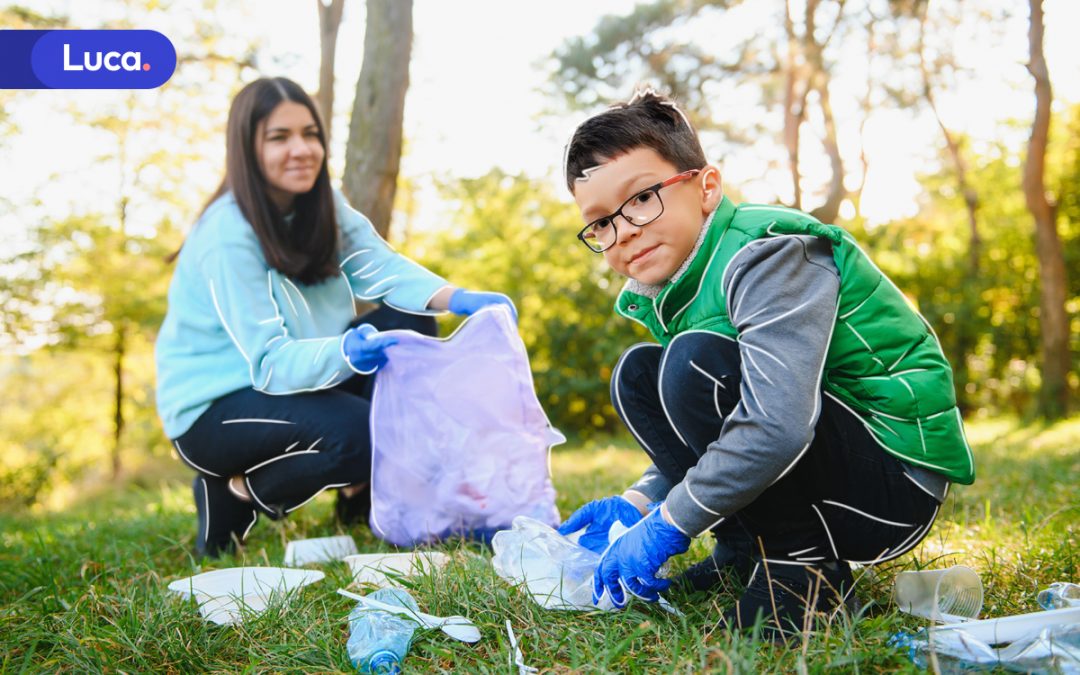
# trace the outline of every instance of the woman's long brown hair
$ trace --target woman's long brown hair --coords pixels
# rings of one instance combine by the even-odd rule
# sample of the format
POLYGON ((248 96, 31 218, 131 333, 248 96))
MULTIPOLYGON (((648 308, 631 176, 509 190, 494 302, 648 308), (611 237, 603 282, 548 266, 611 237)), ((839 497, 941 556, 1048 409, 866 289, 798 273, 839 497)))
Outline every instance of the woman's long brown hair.
MULTIPOLYGON (((224 180, 203 207, 201 213, 226 192, 232 193, 242 214, 256 233, 268 264, 287 276, 306 284, 317 283, 337 274, 338 230, 328 169, 324 125, 315 103, 299 85, 285 78, 260 78, 245 86, 233 100, 228 117, 226 137, 226 170, 224 180), (278 105, 287 100, 303 105, 309 110, 318 128, 318 138, 324 149, 324 158, 312 190, 296 196, 291 224, 285 223, 284 216, 269 197, 266 180, 259 166, 255 148, 256 135, 260 125, 278 105)), ((170 262, 178 256, 178 251, 168 258, 170 262)))

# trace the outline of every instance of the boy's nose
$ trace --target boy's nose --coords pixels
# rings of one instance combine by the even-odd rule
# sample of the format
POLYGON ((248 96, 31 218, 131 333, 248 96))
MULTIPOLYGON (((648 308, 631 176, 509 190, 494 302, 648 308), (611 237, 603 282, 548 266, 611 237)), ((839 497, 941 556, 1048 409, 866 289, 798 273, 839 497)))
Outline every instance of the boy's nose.
POLYGON ((620 215, 617 219, 616 227, 617 237, 616 244, 623 244, 628 242, 640 235, 642 228, 634 225, 625 217, 620 215))

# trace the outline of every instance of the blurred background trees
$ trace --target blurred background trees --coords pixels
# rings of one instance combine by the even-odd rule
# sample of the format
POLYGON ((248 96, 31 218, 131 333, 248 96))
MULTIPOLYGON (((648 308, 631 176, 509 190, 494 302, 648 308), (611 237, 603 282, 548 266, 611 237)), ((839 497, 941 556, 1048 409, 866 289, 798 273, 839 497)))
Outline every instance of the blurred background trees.
MULTIPOLYGON (((579 36, 552 46, 546 94, 553 111, 539 123, 569 114, 577 121, 646 83, 677 96, 719 163, 738 148, 756 153, 773 201, 795 206, 849 229, 933 325, 956 369, 958 394, 965 414, 1055 418, 1075 408, 1080 324, 1080 104, 1055 102, 1041 53, 1039 1, 1009 8, 1033 28, 1023 41, 1032 79, 1014 94, 1030 100, 1030 115, 1015 119, 994 142, 974 142, 942 109, 941 98, 972 75, 951 47, 958 29, 974 26, 989 40, 1005 40, 1003 12, 953 0, 653 0, 606 17, 579 36), (864 186, 875 161, 865 147, 867 121, 882 111, 934 119, 933 134, 909 142, 933 147, 937 158, 919 178, 920 192, 911 214, 879 223, 864 216, 864 186), (754 11, 766 17, 762 31, 735 30, 754 11)), ((59 172, 29 194, 0 194, 0 215, 12 216, 20 228, 0 249, 0 442, 0 505, 60 502, 69 484, 137 471, 142 461, 171 452, 155 415, 152 348, 171 271, 162 258, 176 247, 218 181, 225 117, 230 97, 248 80, 279 72, 260 44, 230 34, 218 2, 102 2, 105 27, 144 26, 168 11, 181 61, 168 86, 149 92, 119 92, 90 111, 58 100, 51 113, 92 131, 100 141, 78 171, 59 172), (93 200, 60 207, 60 184, 92 179, 101 187, 93 200)), ((464 179, 445 166, 437 196, 446 214, 437 227, 418 228, 411 218, 418 195, 411 178, 398 175, 404 137, 414 10, 411 2, 316 0, 320 69, 312 74, 325 115, 348 133, 342 185, 398 248, 460 285, 503 290, 517 303, 539 397, 555 426, 575 437, 620 430, 607 393, 611 369, 626 346, 649 337, 610 310, 623 282, 573 238, 581 220, 557 173, 562 147, 551 147, 552 174, 529 176, 496 169, 464 179), (364 52, 363 69, 348 90, 359 103, 334 98, 334 54, 343 49, 364 52), (357 11, 367 18, 364 44, 338 44, 338 25, 357 11)), ((38 92, 0 92, 0 152, 20 132, 11 110, 40 104, 38 92)), ((0 10, 2 28, 65 26, 69 20, 12 5, 0 10)), ((499 96, 499 82, 473 82, 462 99, 439 104, 483 109, 484 96, 499 96)), ((725 190, 736 201, 743 186, 730 181, 725 190)))

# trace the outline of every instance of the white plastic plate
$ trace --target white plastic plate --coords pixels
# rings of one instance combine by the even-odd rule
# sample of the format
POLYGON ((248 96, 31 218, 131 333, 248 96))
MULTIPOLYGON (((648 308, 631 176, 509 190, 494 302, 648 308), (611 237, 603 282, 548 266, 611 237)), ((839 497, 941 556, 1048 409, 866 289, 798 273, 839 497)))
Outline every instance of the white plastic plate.
POLYGON ((370 583, 383 587, 393 585, 393 581, 387 574, 406 576, 417 574, 426 574, 443 567, 451 560, 446 554, 434 551, 415 551, 406 553, 362 554, 348 556, 344 559, 352 571, 354 583, 370 583))
POLYGON ((291 541, 287 544, 283 561, 285 565, 296 566, 344 559, 346 557, 357 553, 357 546, 350 535, 313 538, 291 541))
POLYGON ((322 571, 267 567, 237 567, 216 570, 177 580, 168 585, 168 589, 186 598, 194 597, 199 604, 200 614, 208 620, 218 624, 234 623, 240 620, 242 611, 257 613, 265 608, 275 594, 288 592, 323 579, 325 575, 322 571))

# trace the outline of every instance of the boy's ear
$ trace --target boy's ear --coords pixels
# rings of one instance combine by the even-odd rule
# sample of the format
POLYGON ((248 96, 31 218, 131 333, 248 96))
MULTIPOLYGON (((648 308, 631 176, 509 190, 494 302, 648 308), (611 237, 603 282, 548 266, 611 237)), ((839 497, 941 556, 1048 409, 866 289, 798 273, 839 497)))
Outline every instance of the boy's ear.
POLYGON ((722 182, 720 171, 716 166, 709 164, 703 169, 700 179, 703 190, 702 197, 702 209, 703 215, 709 215, 717 206, 723 197, 722 182))

